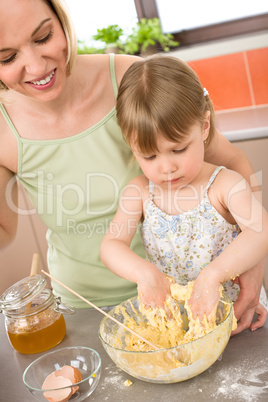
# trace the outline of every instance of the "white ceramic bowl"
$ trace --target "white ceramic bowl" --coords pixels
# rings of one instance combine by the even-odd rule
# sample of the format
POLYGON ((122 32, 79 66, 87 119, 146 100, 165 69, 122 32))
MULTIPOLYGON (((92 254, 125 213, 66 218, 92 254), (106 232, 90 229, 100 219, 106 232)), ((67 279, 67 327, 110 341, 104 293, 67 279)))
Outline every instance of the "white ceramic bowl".
MULTIPOLYGON (((212 332, 196 340, 173 348, 148 351, 128 351, 124 350, 124 340, 126 332, 122 327, 110 319, 106 317, 100 322, 99 335, 104 348, 110 357, 116 364, 120 368, 132 376, 144 381, 156 383, 173 383, 183 381, 191 378, 201 373, 211 366, 219 357, 225 348, 229 340, 232 328, 233 314, 233 307, 228 295, 224 295, 219 303, 217 312, 218 320, 218 325, 212 332), (185 367, 174 367, 174 360, 178 360, 186 365, 185 367), (118 347, 118 338, 122 346, 118 347)), ((125 315, 121 312, 127 312, 127 314, 138 322, 146 320, 144 316, 139 312, 139 301, 135 297, 120 304, 118 312, 118 306, 112 309, 109 314, 116 318, 120 322, 125 323, 125 315), (134 308, 137 311, 133 311, 132 304, 134 308)), ((182 313, 184 309, 183 304, 179 304, 182 313)))
POLYGON ((87 347, 79 347, 68 347, 49 352, 43 355, 31 363, 24 372, 23 377, 24 383, 31 394, 40 401, 48 401, 48 399, 44 397, 44 391, 54 391, 52 390, 42 390, 42 384, 47 376, 56 370, 60 370, 63 366, 67 365, 75 367, 80 370, 83 377, 83 380, 75 384, 75 386, 79 386, 79 390, 68 400, 72 401, 79 402, 84 400, 94 391, 98 384, 101 373, 101 359, 97 351, 87 347))

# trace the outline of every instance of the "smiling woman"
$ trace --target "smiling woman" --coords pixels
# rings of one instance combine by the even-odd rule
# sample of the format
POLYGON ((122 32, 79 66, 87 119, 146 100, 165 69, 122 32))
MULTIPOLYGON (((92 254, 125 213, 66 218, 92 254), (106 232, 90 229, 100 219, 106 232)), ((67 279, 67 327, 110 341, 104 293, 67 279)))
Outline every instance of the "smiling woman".
MULTIPOLYGON (((57 95, 55 82, 57 73, 61 70, 66 71, 66 63, 67 47, 66 38, 62 30, 60 22, 56 17, 52 9, 48 7, 43 2, 38 2, 32 13, 32 19, 27 13, 24 2, 19 2, 18 6, 18 13, 13 16, 12 12, 5 12, 7 16, 6 20, 1 23, 0 32, 1 37, 0 48, 0 77, 4 87, 30 97, 37 98, 40 91, 45 91, 47 98, 51 98, 51 91, 48 91, 53 88, 53 96, 57 95), (18 41, 13 38, 12 31, 7 29, 9 15, 12 15, 14 26, 23 32, 18 41), (60 62, 56 70, 54 66, 56 62, 60 62)), ((64 81, 57 80, 57 87, 60 91, 64 81)), ((42 99, 44 95, 42 92, 42 99)))
MULTIPOLYGON (((1 145, 0 150, 1 199, 0 220, 0 243, 3 248, 13 239, 16 232, 17 220, 16 198, 12 204, 5 189, 10 187, 10 194, 16 194, 16 181, 12 178, 16 174, 40 217, 49 229, 47 233, 48 247, 48 267, 57 278, 62 277, 80 293, 100 306, 113 305, 135 294, 135 285, 116 278, 101 264, 99 256, 100 242, 115 211, 118 195, 129 178, 141 173, 137 164, 130 166, 131 152, 123 140, 116 120, 114 107, 118 84, 125 70, 136 58, 127 56, 114 58, 105 55, 77 56, 71 30, 63 30, 59 19, 68 20, 62 0, 43 1, 39 0, 11 0, 8 10, 4 0, 0 0, 0 80, 5 90, 1 90, 0 119, 1 145), (69 69, 68 54, 76 60, 69 69)), ((53 284, 55 293, 70 301, 70 294, 53 284)), ((138 233, 132 246, 143 256, 138 233)), ((85 307, 74 300, 76 306, 85 307)))

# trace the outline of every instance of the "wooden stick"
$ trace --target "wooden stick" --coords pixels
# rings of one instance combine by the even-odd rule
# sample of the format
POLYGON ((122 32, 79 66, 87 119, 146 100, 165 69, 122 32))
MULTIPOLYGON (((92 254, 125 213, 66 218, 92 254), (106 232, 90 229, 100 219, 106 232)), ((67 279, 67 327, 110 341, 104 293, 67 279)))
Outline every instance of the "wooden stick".
POLYGON ((159 349, 159 348, 138 334, 134 331, 129 328, 122 323, 115 319, 115 318, 108 314, 100 308, 95 305, 73 290, 69 288, 69 287, 58 280, 43 270, 40 271, 51 279, 58 283, 66 289, 91 306, 92 307, 107 317, 115 322, 126 330, 130 332, 137 337, 141 339, 141 340, 149 345, 155 349, 159 349))
MULTIPOLYGON (((33 253, 32 262, 30 274, 30 278, 31 277, 35 275, 38 274, 39 266, 39 261, 40 257, 38 253, 35 253, 34 255, 33 253)), ((30 301, 27 305, 27 308, 30 309, 31 307, 31 303, 30 301)))
POLYGON ((39 263, 40 257, 38 253, 34 253, 36 254, 33 254, 32 263, 31 267, 30 276, 36 275, 38 273, 39 267, 39 263))

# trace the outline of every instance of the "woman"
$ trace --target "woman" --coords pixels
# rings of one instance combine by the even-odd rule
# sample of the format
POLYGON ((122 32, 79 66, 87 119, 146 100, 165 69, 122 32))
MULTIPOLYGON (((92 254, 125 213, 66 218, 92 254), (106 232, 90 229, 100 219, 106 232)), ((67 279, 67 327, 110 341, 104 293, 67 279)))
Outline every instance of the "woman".
MULTIPOLYGON (((140 172, 137 164, 130 165, 131 151, 123 141, 116 119, 114 106, 118 86, 125 71, 138 58, 131 56, 121 56, 95 55, 77 56, 75 35, 66 9, 62 0, 10 0, 7 8, 5 0, 0 0, 0 75, 2 104, 0 118, 0 155, 1 177, 0 241, 3 248, 15 237, 17 222, 16 213, 10 207, 11 190, 16 198, 16 185, 13 179, 14 175, 21 181, 41 218, 48 227, 48 266, 51 274, 99 306, 106 306, 119 303, 136 293, 135 285, 117 277, 103 266, 99 257, 100 244, 108 225, 116 210, 120 191, 129 180, 140 172)), ((241 278, 241 290, 236 312, 238 318, 242 317, 241 330, 250 326, 258 301, 263 272, 255 267, 247 276, 241 278)), ((206 159, 212 163, 224 165, 241 172, 247 179, 252 172, 248 159, 231 145, 221 134, 217 133, 212 148, 207 148, 206 159)), ((53 283, 54 291, 65 301, 80 307, 87 307, 57 284, 53 283)), ((136 235, 131 247, 140 255, 144 255, 139 236, 136 235)), ((252 329, 262 326, 266 318, 265 311, 256 311, 259 315, 259 322, 253 325, 252 329)))

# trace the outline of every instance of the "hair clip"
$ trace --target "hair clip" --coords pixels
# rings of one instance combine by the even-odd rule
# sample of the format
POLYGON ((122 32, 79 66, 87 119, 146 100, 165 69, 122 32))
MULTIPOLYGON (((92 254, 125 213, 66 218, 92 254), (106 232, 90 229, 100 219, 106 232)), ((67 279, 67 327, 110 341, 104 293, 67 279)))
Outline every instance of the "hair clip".
POLYGON ((203 92, 204 96, 210 95, 209 94, 209 93, 206 88, 203 88, 203 92))

